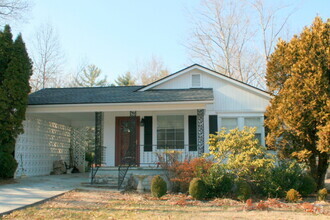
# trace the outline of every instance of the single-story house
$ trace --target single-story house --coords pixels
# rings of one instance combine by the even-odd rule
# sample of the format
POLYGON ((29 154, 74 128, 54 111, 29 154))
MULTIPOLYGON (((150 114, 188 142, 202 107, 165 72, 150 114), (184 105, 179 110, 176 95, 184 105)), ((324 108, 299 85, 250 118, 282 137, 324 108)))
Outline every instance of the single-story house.
POLYGON ((214 71, 198 64, 194 64, 148 85, 142 86, 129 86, 78 88, 51 88, 43 89, 29 95, 29 102, 24 123, 25 132, 18 137, 16 147, 15 155, 19 164, 16 176, 25 175, 29 176, 38 175, 47 175, 52 171, 53 161, 60 159, 70 162, 83 171, 86 145, 86 127, 95 127, 95 143, 98 166, 111 167, 118 167, 125 164, 140 167, 157 167, 158 159, 156 154, 171 149, 182 152, 181 159, 192 158, 208 151, 207 143, 209 135, 223 127, 230 129, 237 127, 250 126, 257 127, 256 137, 265 145, 265 132, 263 124, 265 111, 271 97, 267 92, 214 71))

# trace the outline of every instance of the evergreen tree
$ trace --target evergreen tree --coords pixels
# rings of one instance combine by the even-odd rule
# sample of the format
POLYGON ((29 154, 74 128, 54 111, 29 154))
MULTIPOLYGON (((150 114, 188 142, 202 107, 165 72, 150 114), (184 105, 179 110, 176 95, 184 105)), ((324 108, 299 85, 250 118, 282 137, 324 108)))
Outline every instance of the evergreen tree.
POLYGON ((11 31, 9 25, 6 25, 3 31, 0 31, 0 151, 11 151, 8 149, 8 140, 9 138, 7 133, 11 131, 8 128, 8 111, 9 105, 8 101, 6 88, 4 87, 4 83, 7 78, 6 75, 6 71, 10 62, 12 57, 13 43, 11 31))
POLYGON ((13 155, 16 139, 19 134, 23 132, 23 127, 22 123, 25 118, 25 114, 28 101, 28 95, 30 91, 29 80, 32 73, 32 63, 29 57, 21 35, 20 34, 13 43, 10 27, 7 25, 4 30, 5 31, 0 32, 0 106, 0 155, 1 153, 0 164, 1 169, 0 178, 4 178, 13 177, 15 171, 17 167, 17 163, 14 158, 13 155))
POLYGON ((320 17, 316 17, 313 24, 310 28, 305 28, 299 36, 294 36, 292 40, 288 42, 280 40, 274 52, 270 57, 267 67, 267 84, 269 89, 274 95, 267 110, 265 123, 269 130, 267 137, 267 144, 271 147, 279 151, 279 156, 284 157, 295 158, 309 166, 311 174, 317 182, 319 188, 324 187, 324 181, 327 170, 330 150, 330 71, 329 67, 330 61, 330 20, 324 23, 320 17))
POLYGON ((134 77, 132 76, 130 72, 125 72, 127 73, 121 76, 118 76, 117 80, 115 80, 116 85, 119 86, 130 86, 135 85, 135 81, 136 81, 134 77))
POLYGON ((4 78, 5 71, 10 61, 11 56, 11 52, 13 44, 11 29, 9 25, 4 26, 4 30, 0 32, 0 86, 2 85, 4 78))
POLYGON ((75 80, 74 81, 74 86, 85 87, 92 87, 103 86, 107 86, 108 84, 106 77, 102 78, 104 79, 99 79, 99 78, 101 75, 101 69, 94 65, 88 65, 85 69, 84 67, 82 74, 77 76, 75 80))
POLYGON ((6 148, 9 153, 14 150, 15 145, 15 141, 18 135, 23 132, 23 127, 22 123, 25 119, 25 115, 26 109, 28 102, 28 95, 30 91, 29 80, 32 73, 32 64, 30 59, 28 55, 21 34, 16 39, 13 45, 11 59, 5 72, 2 88, 5 93, 5 102, 7 103, 7 107, 4 113, 6 115, 5 122, 6 129, 1 132, 2 145, 6 148))

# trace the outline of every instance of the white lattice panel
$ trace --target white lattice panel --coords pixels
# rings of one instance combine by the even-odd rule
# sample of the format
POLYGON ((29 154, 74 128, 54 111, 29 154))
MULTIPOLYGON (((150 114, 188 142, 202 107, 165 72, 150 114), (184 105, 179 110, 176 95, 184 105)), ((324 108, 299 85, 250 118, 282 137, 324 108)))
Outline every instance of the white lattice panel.
POLYGON ((53 170, 53 161, 58 160, 64 160, 68 165, 70 158, 70 152, 69 154, 70 144, 71 128, 68 126, 43 120, 31 118, 27 118, 27 120, 23 122, 24 126, 24 133, 18 137, 16 142, 15 157, 19 164, 17 169, 16 176, 21 176, 23 173, 28 176, 47 175, 53 170))
POLYGON ((80 170, 78 171, 84 172, 85 168, 85 153, 87 149, 89 139, 91 136, 87 134, 92 131, 90 129, 86 127, 81 127, 83 128, 73 128, 72 130, 71 137, 71 141, 73 149, 73 157, 74 165, 80 170))

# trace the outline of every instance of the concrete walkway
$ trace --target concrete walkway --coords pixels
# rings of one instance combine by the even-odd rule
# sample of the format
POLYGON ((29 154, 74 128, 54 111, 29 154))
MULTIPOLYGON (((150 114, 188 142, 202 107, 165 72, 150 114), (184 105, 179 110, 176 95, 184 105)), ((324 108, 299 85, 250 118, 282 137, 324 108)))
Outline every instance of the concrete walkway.
POLYGON ((85 183, 89 181, 88 173, 81 174, 77 174, 55 175, 50 176, 28 177, 21 179, 16 179, 17 183, 12 184, 0 185, 0 214, 6 212, 16 209, 21 208, 27 205, 33 204, 54 196, 61 194, 74 189, 80 187, 83 182, 85 183))

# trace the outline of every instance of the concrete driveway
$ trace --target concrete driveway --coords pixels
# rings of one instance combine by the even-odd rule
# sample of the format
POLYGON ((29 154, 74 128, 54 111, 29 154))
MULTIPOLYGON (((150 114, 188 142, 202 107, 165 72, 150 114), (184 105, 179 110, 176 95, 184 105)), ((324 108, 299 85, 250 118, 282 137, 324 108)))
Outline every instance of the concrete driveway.
POLYGON ((17 183, 12 184, 0 185, 0 214, 35 203, 80 187, 83 182, 85 183, 89 181, 88 173, 83 173, 81 174, 77 174, 55 175, 50 176, 28 177, 21 179, 16 179, 17 183))

